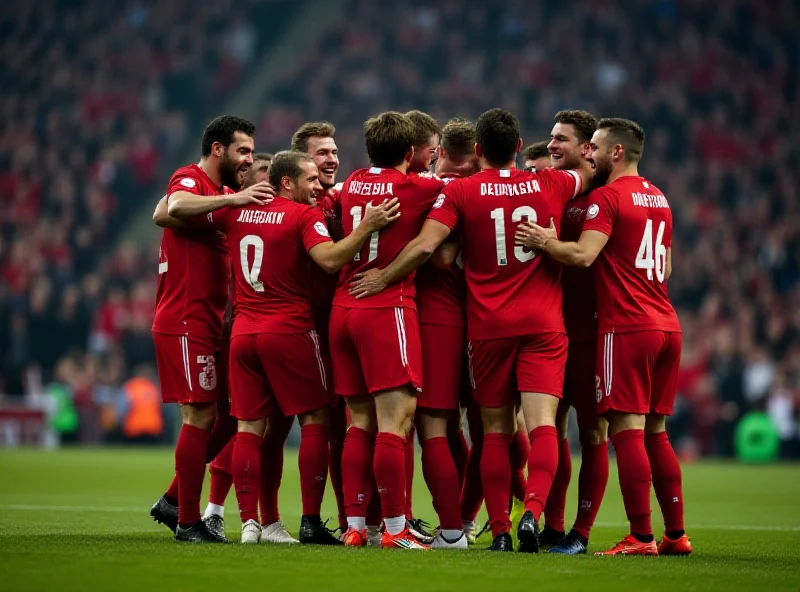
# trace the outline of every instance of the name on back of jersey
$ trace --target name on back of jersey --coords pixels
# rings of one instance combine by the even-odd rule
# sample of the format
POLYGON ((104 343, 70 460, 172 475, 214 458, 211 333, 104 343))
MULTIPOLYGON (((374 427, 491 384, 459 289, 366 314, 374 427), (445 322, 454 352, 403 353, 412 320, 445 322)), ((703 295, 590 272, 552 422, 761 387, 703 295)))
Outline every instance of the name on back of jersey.
POLYGON ((281 224, 285 216, 285 212, 281 212, 260 210, 253 210, 245 209, 240 212, 237 222, 255 224, 281 224))
POLYGON ((367 182, 354 180, 349 183, 348 190, 351 194, 354 194, 367 196, 384 195, 392 195, 393 191, 393 183, 389 182, 367 182))
POLYGON ((633 205, 636 206, 648 208, 664 208, 669 209, 669 205, 665 197, 660 194, 653 195, 640 193, 632 193, 633 205))
POLYGON ((541 188, 537 179, 530 180, 517 183, 489 183, 487 182, 481 183, 480 196, 488 195, 505 196, 517 196, 534 193, 541 193, 541 188))

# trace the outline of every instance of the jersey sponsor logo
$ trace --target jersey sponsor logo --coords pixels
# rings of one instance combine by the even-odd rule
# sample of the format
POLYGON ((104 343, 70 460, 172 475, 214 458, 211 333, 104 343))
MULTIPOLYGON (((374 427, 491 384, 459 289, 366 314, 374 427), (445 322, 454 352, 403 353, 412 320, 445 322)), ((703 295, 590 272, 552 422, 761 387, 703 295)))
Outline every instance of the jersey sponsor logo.
POLYGON ((432 207, 434 209, 441 208, 444 203, 445 199, 445 195, 444 194, 440 194, 436 199, 432 207))
POLYGON ((196 186, 196 182, 194 179, 188 178, 184 178, 180 180, 180 184, 185 187, 189 188, 193 188, 196 186))
POLYGON ((596 218, 599 213, 599 206, 596 204, 591 204, 588 209, 586 213, 586 220, 592 220, 596 218))
POLYGON ((570 207, 564 212, 562 220, 563 223, 579 223, 583 222, 586 216, 586 210, 582 208, 578 207, 570 207))
POLYGON ((196 361, 200 364, 205 364, 205 365, 199 375, 199 381, 201 388, 209 392, 217 387, 217 376, 215 362, 215 358, 212 354, 208 356, 198 356, 196 361))
POLYGON ((315 229, 318 234, 324 237, 330 237, 328 230, 325 225, 321 222, 317 222, 313 225, 315 229))

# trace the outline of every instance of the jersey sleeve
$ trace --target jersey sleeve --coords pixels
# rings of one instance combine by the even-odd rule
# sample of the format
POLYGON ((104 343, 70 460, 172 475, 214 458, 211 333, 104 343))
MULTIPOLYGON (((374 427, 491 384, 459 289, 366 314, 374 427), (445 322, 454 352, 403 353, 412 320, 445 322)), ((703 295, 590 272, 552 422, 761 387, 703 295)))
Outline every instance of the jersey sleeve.
POLYGON ((177 192, 182 191, 194 194, 199 196, 202 195, 201 183, 197 176, 188 171, 180 171, 173 175, 168 184, 167 193, 166 195, 168 202, 171 195, 177 192))
POLYGON ((193 226, 203 226, 223 231, 225 231, 230 221, 232 211, 233 211, 231 207, 225 207, 221 209, 213 212, 210 212, 204 216, 197 216, 191 219, 190 222, 193 226))
POLYGON ((582 229, 583 231, 592 230, 598 231, 610 236, 615 223, 619 209, 619 201, 617 193, 607 187, 602 187, 593 191, 589 196, 589 202, 586 213, 586 217, 582 229))
POLYGON ((553 169, 546 169, 536 173, 540 181, 545 186, 552 192, 559 197, 562 208, 568 202, 582 192, 582 179, 579 173, 570 169, 566 171, 553 169))
POLYGON ((302 214, 301 221, 301 228, 303 244, 306 251, 310 251, 313 247, 325 242, 332 242, 331 238, 322 213, 317 207, 310 207, 302 214))
POLYGON ((428 215, 428 219, 434 220, 443 224, 452 230, 458 226, 461 201, 461 192, 459 189, 462 183, 452 182, 443 187, 440 193, 436 198, 428 215))

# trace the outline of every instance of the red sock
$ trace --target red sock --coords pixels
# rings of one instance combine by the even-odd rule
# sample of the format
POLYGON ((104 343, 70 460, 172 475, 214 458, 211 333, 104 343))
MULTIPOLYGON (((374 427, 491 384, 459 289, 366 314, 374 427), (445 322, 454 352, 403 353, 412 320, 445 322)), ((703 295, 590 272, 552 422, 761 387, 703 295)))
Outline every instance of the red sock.
POLYGON ((448 441, 446 437, 435 437, 422 442, 422 466, 424 478, 432 497, 433 506, 439 518, 439 526, 443 529, 461 530, 462 526, 459 503, 459 491, 458 474, 452 458, 448 441))
POLYGON ((371 526, 380 526, 382 522, 382 514, 381 501, 377 485, 373 476, 365 514, 365 524, 371 526))
POLYGON ((530 441, 531 447, 528 462, 528 473, 527 492, 525 500, 525 509, 532 512, 536 521, 540 517, 551 488, 558 465, 558 446, 557 431, 554 426, 541 426, 530 431, 530 441))
POLYGON ((408 438, 404 438, 387 432, 379 432, 376 438, 373 469, 380 496, 383 518, 390 518, 404 516, 408 504, 406 492, 406 454, 408 438))
POLYGON ((326 486, 329 461, 329 450, 330 430, 329 426, 320 424, 309 424, 301 428, 301 442, 298 457, 302 501, 303 515, 314 516, 319 516, 326 486))
POLYGON ((179 505, 178 504, 179 492, 179 483, 178 478, 176 473, 168 489, 164 495, 165 499, 171 504, 175 506, 179 505))
POLYGON ((521 501, 525 501, 526 491, 526 484, 525 467, 528 462, 528 458, 530 453, 530 443, 526 434, 522 430, 518 430, 513 436, 510 451, 511 475, 511 492, 514 497, 521 501))
POLYGON ((645 445, 652 472, 653 485, 665 522, 666 532, 684 530, 684 519, 681 469, 673 448, 665 431, 660 433, 650 434, 645 437, 645 445))
POLYGON ((416 432, 415 426, 412 425, 405 443, 404 455, 405 485, 405 509, 404 507, 405 516, 409 519, 413 517, 412 501, 413 497, 413 483, 415 467, 415 458, 414 439, 416 432))
POLYGON ((508 502, 510 494, 511 470, 509 459, 509 451, 511 444, 512 436, 507 434, 491 433, 484 435, 480 467, 485 500, 493 536, 510 531, 511 525, 508 509, 508 502))
POLYGON ((348 517, 364 517, 370 498, 374 480, 373 473, 373 461, 375 442, 375 436, 355 426, 351 426, 348 430, 344 446, 342 458, 342 477, 345 499, 346 513, 348 517))
POLYGON ((567 493, 571 477, 572 467, 570 449, 568 438, 558 442, 558 461, 557 468, 553 482, 544 507, 545 521, 546 525, 552 529, 562 533, 565 529, 564 520, 567 493))
POLYGON ((627 517, 630 523, 632 533, 644 535, 652 535, 650 499, 651 469, 645 447, 643 430, 632 429, 620 432, 610 436, 616 452, 620 486, 627 517))
POLYGON ((190 425, 184 424, 181 429, 175 451, 175 466, 177 478, 179 482, 178 502, 179 510, 179 524, 188 526, 200 520, 200 501, 206 466, 205 460, 209 436, 209 432, 190 425))
POLYGON ((232 459, 234 444, 232 439, 210 464, 210 483, 209 502, 223 507, 233 482, 232 471, 232 459))
POLYGON ((247 432, 240 432, 236 435, 232 461, 232 469, 239 510, 242 524, 252 519, 258 521, 258 513, 259 491, 261 480, 261 470, 262 438, 255 434, 247 432))
POLYGON ((450 452, 454 462, 458 476, 459 486, 459 492, 464 484, 469 453, 469 450, 463 430, 459 430, 456 434, 448 434, 448 441, 450 452))
POLYGON ((332 408, 331 413, 330 456, 329 466, 330 480, 337 504, 339 527, 346 529, 347 525, 342 482, 342 455, 347 428, 346 409, 346 405, 343 403, 332 408))
POLYGON ((461 496, 461 513, 462 521, 470 522, 474 522, 484 500, 481 473, 481 462, 483 443, 483 434, 473 436, 471 431, 472 445, 469 452, 467 464, 461 496))
POLYGON ((207 449, 206 463, 212 462, 218 455, 232 440, 237 433, 238 425, 237 419, 229 415, 217 415, 215 423, 210 433, 207 449))
POLYGON ((268 525, 280 521, 278 496, 282 478, 284 459, 284 443, 283 434, 271 434, 263 439, 261 458, 261 476, 259 500, 261 513, 262 525, 268 525))
POLYGON ((582 459, 579 475, 578 487, 579 507, 573 529, 588 539, 602 501, 608 480, 609 472, 608 442, 598 444, 590 444, 582 445, 581 453, 582 459))

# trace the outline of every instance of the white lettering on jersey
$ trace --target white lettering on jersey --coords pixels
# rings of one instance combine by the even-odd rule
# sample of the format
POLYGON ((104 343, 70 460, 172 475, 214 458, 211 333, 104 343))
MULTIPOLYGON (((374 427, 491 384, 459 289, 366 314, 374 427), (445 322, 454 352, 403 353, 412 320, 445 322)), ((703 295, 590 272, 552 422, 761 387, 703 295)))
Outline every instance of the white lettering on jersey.
POLYGON ((504 196, 518 196, 528 194, 541 192, 541 188, 537 180, 530 180, 525 182, 515 183, 481 183, 481 196, 489 195, 504 196))
POLYGON ((393 183, 376 182, 375 183, 354 180, 350 182, 348 190, 353 194, 368 196, 383 195, 392 195, 393 191, 393 183))
POLYGON ((633 193, 631 194, 634 206, 649 208, 669 209, 669 205, 665 197, 660 194, 653 195, 640 193, 633 193))
POLYGON ((281 224, 285 216, 285 212, 279 212, 260 210, 256 210, 242 209, 236 222, 255 224, 281 224))

